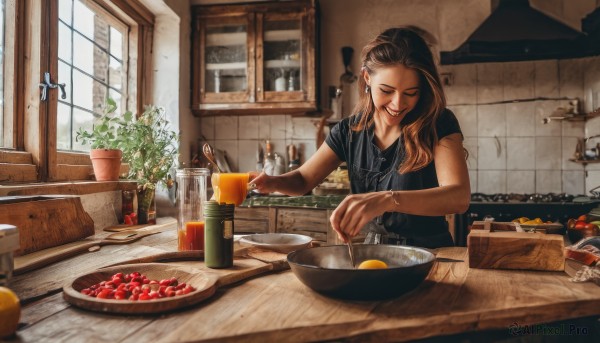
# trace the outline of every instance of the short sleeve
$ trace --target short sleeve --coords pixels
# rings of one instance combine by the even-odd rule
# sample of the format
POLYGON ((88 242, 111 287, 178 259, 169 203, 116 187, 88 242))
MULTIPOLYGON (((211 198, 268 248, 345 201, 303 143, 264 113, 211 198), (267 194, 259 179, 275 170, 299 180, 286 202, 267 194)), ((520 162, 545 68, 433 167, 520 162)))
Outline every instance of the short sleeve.
POLYGON ((458 133, 462 134, 462 132, 458 121, 456 117, 452 111, 446 108, 441 114, 437 121, 436 126, 437 133, 438 137, 438 140, 443 138, 449 135, 454 133, 458 133))
POLYGON ((326 138, 325 143, 332 149, 339 159, 343 161, 347 161, 348 145, 349 140, 348 137, 350 129, 350 118, 345 118, 333 126, 326 138))

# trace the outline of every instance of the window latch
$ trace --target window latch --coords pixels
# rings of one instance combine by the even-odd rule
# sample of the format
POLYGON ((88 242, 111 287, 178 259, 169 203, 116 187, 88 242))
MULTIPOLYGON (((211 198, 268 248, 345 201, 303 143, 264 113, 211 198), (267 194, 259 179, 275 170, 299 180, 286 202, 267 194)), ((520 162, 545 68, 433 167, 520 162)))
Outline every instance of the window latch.
POLYGON ((50 72, 45 72, 43 82, 39 84, 39 87, 42 88, 41 95, 41 101, 46 101, 47 99, 47 93, 49 88, 51 89, 60 88, 61 92, 61 97, 62 99, 66 99, 66 93, 65 89, 66 85, 64 83, 60 84, 55 84, 51 82, 50 72))

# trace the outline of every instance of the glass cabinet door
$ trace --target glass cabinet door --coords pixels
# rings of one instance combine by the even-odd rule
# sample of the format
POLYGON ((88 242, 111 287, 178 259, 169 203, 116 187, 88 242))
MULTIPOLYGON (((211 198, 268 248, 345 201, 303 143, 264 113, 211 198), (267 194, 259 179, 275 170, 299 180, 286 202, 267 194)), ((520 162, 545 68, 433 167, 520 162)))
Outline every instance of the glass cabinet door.
POLYGON ((303 16, 299 14, 266 14, 262 21, 262 36, 263 40, 262 65, 257 66, 263 70, 258 72, 258 83, 262 85, 265 91, 261 100, 267 101, 284 100, 297 100, 303 96, 305 84, 305 59, 303 45, 303 16))
POLYGON ((217 18, 208 18, 204 20, 201 30, 201 36, 204 40, 203 49, 201 53, 201 82, 200 97, 204 103, 227 101, 237 101, 244 102, 249 100, 249 85, 248 72, 249 66, 248 45, 248 30, 249 24, 248 17, 217 18))

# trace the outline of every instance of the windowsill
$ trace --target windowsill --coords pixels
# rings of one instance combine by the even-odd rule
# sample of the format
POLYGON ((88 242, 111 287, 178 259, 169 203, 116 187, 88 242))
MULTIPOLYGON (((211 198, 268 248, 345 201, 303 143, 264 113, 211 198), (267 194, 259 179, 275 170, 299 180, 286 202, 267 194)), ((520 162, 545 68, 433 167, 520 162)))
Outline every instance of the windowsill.
POLYGON ((119 181, 82 181, 37 183, 0 185, 0 196, 35 195, 59 194, 72 195, 78 195, 89 194, 113 191, 130 190, 135 190, 137 187, 137 182, 128 180, 123 180, 119 181))

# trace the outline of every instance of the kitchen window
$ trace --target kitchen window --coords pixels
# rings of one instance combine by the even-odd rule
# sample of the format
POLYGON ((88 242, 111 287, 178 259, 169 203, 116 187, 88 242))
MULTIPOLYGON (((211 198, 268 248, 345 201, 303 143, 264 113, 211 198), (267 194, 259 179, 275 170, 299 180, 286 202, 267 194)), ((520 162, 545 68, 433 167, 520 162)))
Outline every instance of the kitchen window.
POLYGON ((75 138, 78 127, 91 128, 94 118, 101 116, 107 96, 113 98, 118 104, 117 113, 123 113, 126 108, 141 114, 145 94, 144 83, 149 74, 151 41, 154 17, 138 0, 24 0, 2 0, 2 65, 0 96, 2 103, 0 114, 0 184, 24 182, 90 180, 91 166, 88 154, 89 146, 82 146, 75 138), (46 90, 46 99, 41 99, 43 90, 39 83, 50 83, 46 90))

